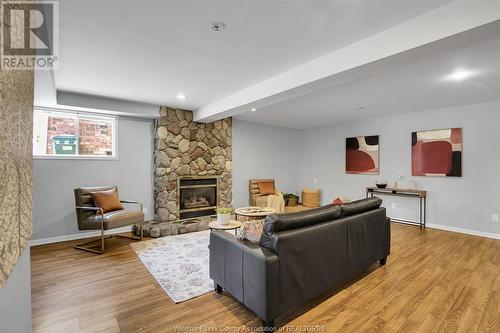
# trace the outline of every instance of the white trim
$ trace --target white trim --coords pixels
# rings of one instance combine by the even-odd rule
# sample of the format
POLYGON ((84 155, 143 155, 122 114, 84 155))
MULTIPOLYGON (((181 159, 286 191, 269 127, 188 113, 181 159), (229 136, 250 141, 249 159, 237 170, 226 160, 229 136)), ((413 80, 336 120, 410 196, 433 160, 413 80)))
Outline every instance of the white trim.
POLYGON ((119 160, 118 156, 114 156, 94 155, 33 155, 33 159, 38 160, 38 159, 43 160, 96 160, 119 160))
MULTIPOLYGON (((46 238, 31 240, 29 241, 30 247, 35 246, 49 244, 62 242, 80 239, 98 237, 100 236, 100 230, 95 230, 97 231, 92 231, 74 234, 58 236, 46 238)), ((114 234, 129 232, 131 231, 131 226, 126 226, 124 227, 118 228, 105 231, 105 235, 109 235, 114 234)))
POLYGON ((500 240, 500 234, 467 229, 463 228, 455 227, 448 226, 436 224, 427 224, 426 226, 432 229, 436 229, 453 232, 470 235, 483 237, 488 238, 496 239, 500 240))

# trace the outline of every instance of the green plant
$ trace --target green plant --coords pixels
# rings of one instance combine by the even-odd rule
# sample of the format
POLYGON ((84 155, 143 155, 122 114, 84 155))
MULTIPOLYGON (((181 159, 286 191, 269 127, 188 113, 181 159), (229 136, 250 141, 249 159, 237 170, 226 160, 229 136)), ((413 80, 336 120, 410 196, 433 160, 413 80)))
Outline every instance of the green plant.
POLYGON ((292 193, 285 193, 283 196, 285 204, 285 206, 296 206, 298 202, 299 198, 298 196, 292 193))
POLYGON ((216 213, 219 214, 232 214, 233 210, 232 208, 226 207, 219 207, 216 209, 216 213))
POLYGON ((296 195, 292 193, 285 193, 283 196, 285 202, 286 202, 290 199, 295 198, 297 200, 300 198, 296 195))

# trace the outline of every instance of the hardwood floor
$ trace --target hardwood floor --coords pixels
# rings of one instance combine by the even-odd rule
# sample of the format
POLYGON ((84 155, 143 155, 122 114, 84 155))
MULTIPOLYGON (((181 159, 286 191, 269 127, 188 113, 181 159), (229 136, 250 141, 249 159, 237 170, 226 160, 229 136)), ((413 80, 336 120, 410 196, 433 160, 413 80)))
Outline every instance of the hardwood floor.
MULTIPOLYGON (((371 272, 335 294, 299 310, 294 314, 279 320, 277 324, 320 332, 500 332, 500 241, 429 229, 423 231, 411 226, 393 224, 391 254, 386 266, 374 265, 371 272)), ((258 327, 261 323, 254 314, 246 309, 225 292, 221 295, 211 293, 180 304, 173 303, 142 264, 128 245, 132 241, 118 238, 107 241, 109 251, 101 256, 75 250, 71 247, 77 242, 69 242, 32 248, 32 298, 33 332, 190 332, 217 332, 222 325, 244 328, 258 327)))

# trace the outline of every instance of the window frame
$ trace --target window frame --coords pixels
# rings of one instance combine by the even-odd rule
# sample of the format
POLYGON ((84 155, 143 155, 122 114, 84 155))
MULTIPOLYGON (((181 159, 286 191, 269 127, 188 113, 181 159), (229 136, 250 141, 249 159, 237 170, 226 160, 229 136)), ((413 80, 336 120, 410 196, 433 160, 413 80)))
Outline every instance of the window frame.
MULTIPOLYGON (((58 109, 39 107, 35 106, 33 113, 42 112, 50 114, 60 114, 64 116, 69 116, 79 118, 80 115, 82 119, 104 119, 112 122, 112 149, 113 155, 66 155, 60 154, 61 155, 52 154, 54 155, 44 154, 35 154, 34 150, 33 148, 32 155, 34 160, 86 160, 119 160, 118 153, 118 144, 117 140, 118 136, 118 116, 107 114, 76 111, 74 110, 58 109)), ((35 132, 36 123, 33 123, 33 135, 35 132)), ((32 141, 34 141, 34 135, 33 136, 32 141)), ((34 148, 34 142, 33 143, 34 148)))

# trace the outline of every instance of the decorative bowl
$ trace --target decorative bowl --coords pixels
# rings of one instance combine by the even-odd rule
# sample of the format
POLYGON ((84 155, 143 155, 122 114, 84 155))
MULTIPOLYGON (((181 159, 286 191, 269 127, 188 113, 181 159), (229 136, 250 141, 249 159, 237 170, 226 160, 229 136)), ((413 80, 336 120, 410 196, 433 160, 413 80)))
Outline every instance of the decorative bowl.
POLYGON ((376 186, 379 188, 383 189, 387 187, 387 183, 385 181, 384 183, 380 182, 381 183, 376 183, 376 186))

